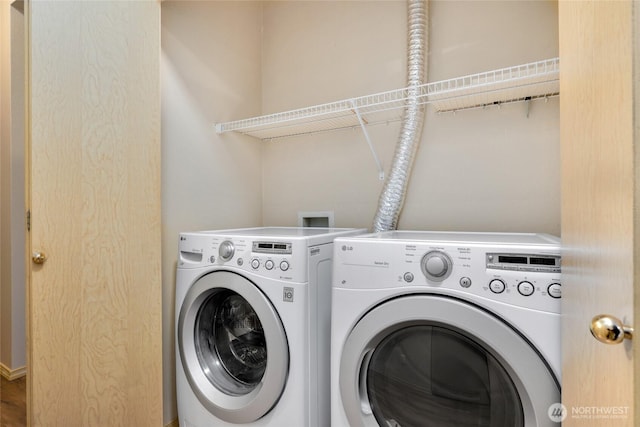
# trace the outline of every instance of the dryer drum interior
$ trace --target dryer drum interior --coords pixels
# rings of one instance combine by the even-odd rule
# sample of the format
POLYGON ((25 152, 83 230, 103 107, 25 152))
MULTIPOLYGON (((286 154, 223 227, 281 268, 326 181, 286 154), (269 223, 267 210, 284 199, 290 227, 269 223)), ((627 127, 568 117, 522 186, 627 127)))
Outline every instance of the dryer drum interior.
POLYGON ((366 390, 375 417, 380 425, 416 426, 423 425, 426 418, 435 425, 511 426, 516 427, 523 426, 524 415, 517 390, 507 372, 496 359, 480 345, 463 334, 441 326, 420 325, 409 326, 392 333, 384 339, 371 354, 366 367, 366 390))
POLYGON ((367 313, 356 325, 345 342, 340 367, 340 387, 344 408, 351 426, 415 427, 481 426, 494 427, 521 427, 554 425, 547 413, 549 406, 560 401, 560 391, 556 378, 540 355, 525 338, 499 318, 472 304, 452 298, 430 295, 412 295, 385 302, 367 313))

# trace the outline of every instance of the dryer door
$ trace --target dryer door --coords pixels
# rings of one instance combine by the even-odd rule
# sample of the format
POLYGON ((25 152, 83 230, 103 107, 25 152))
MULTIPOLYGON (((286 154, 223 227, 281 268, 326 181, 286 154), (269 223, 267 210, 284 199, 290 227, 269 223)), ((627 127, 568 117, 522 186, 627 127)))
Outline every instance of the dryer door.
POLYGON ((181 307, 178 320, 178 346, 183 367, 190 385, 200 401, 212 414, 221 419, 233 423, 247 423, 257 420, 270 411, 282 394, 288 374, 289 356, 288 344, 282 322, 270 301, 252 281, 240 275, 224 271, 216 271, 208 274, 197 280, 189 290, 181 307))
POLYGON ((549 407, 560 402, 560 387, 553 373, 532 345, 521 335, 503 321, 481 308, 457 299, 431 295, 414 295, 388 301, 370 311, 356 324, 344 345, 340 368, 340 389, 343 405, 351 426, 416 427, 445 427, 476 426, 507 427, 558 426, 548 415, 549 407))

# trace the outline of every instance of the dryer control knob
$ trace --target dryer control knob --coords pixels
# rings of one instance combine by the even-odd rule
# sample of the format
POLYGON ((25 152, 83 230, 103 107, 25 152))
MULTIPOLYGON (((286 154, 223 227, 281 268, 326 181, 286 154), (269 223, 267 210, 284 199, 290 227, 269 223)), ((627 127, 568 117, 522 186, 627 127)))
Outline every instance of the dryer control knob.
POLYGON ((220 244, 219 249, 219 254, 220 258, 224 261, 229 261, 233 256, 235 252, 235 248, 232 242, 230 241, 225 241, 220 244))
POLYGON ((439 282, 444 280, 451 274, 452 268, 452 262, 450 257, 445 253, 441 251, 431 251, 424 255, 421 261, 421 270, 428 280, 439 282))

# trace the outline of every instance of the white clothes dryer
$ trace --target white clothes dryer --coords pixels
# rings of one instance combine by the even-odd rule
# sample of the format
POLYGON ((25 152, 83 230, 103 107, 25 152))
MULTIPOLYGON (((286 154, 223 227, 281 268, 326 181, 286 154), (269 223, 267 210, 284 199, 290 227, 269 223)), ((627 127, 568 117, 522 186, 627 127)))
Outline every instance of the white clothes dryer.
POLYGON ((180 233, 176 283, 176 374, 179 423, 181 427, 270 426, 295 426, 324 427, 330 424, 329 369, 331 275, 334 238, 364 232, 360 230, 348 229, 270 227, 245 229, 180 233))
POLYGON ((561 350, 560 335, 560 240, 554 236, 537 234, 417 232, 394 231, 335 240, 332 322, 332 427, 445 427, 478 426, 503 427, 538 427, 557 426, 557 414, 553 410, 560 401, 561 350))

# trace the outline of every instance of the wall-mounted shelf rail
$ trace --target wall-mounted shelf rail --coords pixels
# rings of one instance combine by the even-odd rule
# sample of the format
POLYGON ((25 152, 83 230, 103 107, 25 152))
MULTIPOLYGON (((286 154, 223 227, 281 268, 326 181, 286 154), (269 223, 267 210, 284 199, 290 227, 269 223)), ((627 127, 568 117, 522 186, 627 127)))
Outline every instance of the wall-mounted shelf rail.
MULTIPOLYGON (((291 136, 360 126, 361 122, 370 125, 401 120, 406 99, 417 91, 403 88, 395 90, 369 95, 278 113, 240 120, 215 124, 216 132, 221 133, 233 131, 249 135, 261 139, 273 139, 291 136)), ((419 86, 418 99, 421 104, 431 104, 437 112, 456 111, 512 102, 555 96, 559 94, 559 58, 555 58, 532 63, 430 83, 419 86)))

